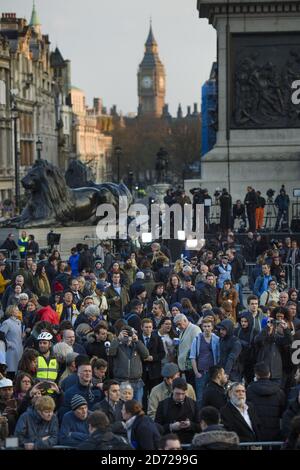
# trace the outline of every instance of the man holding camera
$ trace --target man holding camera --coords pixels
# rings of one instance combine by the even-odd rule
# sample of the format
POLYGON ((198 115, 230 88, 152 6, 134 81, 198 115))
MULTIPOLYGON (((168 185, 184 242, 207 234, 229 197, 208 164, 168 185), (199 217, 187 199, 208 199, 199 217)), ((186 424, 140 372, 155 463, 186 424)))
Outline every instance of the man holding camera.
MULTIPOLYGON (((263 362, 270 368, 270 379, 280 384, 283 376, 283 365, 282 348, 290 346, 292 342, 292 336, 287 324, 284 320, 277 320, 274 318, 269 317, 262 320, 262 330, 255 338, 255 345, 257 349, 257 362, 263 362)), ((278 307, 274 309, 273 314, 275 315, 279 313, 282 307, 278 307)))
POLYGON ((113 377, 120 383, 125 382, 130 382, 134 390, 134 399, 135 399, 142 403, 143 393, 143 388, 144 384, 142 379, 143 369, 143 363, 149 356, 149 352, 148 350, 141 340, 139 340, 135 330, 126 325, 122 329, 118 337, 112 341, 109 350, 109 355, 113 360, 113 377))

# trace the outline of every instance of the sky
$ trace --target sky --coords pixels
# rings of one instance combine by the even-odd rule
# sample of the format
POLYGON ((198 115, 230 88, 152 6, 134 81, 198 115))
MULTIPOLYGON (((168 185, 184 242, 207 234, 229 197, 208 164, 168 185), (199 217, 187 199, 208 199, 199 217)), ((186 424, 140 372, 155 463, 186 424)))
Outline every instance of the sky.
MULTIPOLYGON (((48 33, 52 49, 58 46, 64 58, 71 60, 72 84, 80 88, 85 92, 88 106, 92 104, 93 97, 100 97, 108 110, 114 103, 124 114, 137 112, 138 101, 137 92, 137 72, 144 53, 144 46, 149 30, 150 16, 152 20, 153 32, 159 47, 159 53, 167 74, 166 83, 167 89, 166 98, 171 114, 175 114, 180 102, 185 111, 187 106, 197 102, 199 107, 201 100, 201 85, 208 79, 212 63, 216 58, 216 34, 212 26, 208 24, 208 20, 199 18, 196 0, 35 0, 36 7, 44 35, 48 33)), ((32 9, 32 0, 0 0, 1 13, 16 13, 18 17, 25 17, 29 22, 32 9)))

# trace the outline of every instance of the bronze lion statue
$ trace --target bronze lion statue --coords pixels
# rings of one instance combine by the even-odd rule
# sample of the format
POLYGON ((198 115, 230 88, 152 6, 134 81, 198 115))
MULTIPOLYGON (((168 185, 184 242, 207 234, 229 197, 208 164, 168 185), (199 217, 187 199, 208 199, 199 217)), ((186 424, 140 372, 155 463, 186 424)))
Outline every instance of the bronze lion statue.
POLYGON ((22 180, 22 184, 27 193, 28 199, 27 203, 20 216, 11 219, 4 222, 1 226, 30 227, 37 227, 61 225, 68 226, 76 224, 79 225, 94 225, 99 219, 96 214, 98 205, 106 203, 114 205, 118 214, 119 196, 127 196, 129 206, 133 200, 130 192, 124 184, 105 183, 92 186, 73 189, 67 186, 65 177, 59 169, 45 160, 37 160, 27 174, 22 180))

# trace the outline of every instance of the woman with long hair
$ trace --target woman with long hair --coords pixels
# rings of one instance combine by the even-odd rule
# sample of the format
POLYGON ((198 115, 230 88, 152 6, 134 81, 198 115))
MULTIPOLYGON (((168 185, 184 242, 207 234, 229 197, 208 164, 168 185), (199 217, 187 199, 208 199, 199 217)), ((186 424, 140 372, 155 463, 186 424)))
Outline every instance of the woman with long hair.
POLYGON ((27 348, 29 349, 25 349, 19 362, 18 367, 18 373, 25 373, 30 376, 33 377, 36 375, 38 363, 38 359, 37 359, 39 355, 38 351, 32 348, 27 348))
POLYGON ((166 299, 169 305, 173 304, 174 303, 179 302, 182 300, 180 299, 184 297, 185 292, 181 285, 180 279, 178 275, 176 274, 172 274, 169 279, 167 286, 167 297, 166 299))
POLYGON ((225 280, 223 286, 223 287, 220 291, 218 297, 218 304, 219 306, 223 306, 222 304, 226 301, 231 303, 232 309, 232 317, 234 318, 234 322, 236 322, 236 309, 239 300, 238 293, 234 287, 232 281, 228 280, 225 280))
POLYGON ((151 297, 147 305, 147 310, 151 311, 153 303, 153 302, 158 300, 164 303, 165 310, 168 314, 169 312, 169 307, 168 303, 166 299, 167 294, 165 290, 165 286, 163 282, 158 282, 155 286, 152 292, 151 297))
POLYGON ((36 322, 38 321, 39 317, 37 313, 38 301, 33 297, 29 299, 27 304, 26 309, 23 313, 23 323, 25 331, 27 337, 29 336, 36 322))
POLYGON ((39 263, 37 267, 38 288, 39 288, 40 295, 49 297, 51 294, 51 289, 48 277, 45 269, 45 265, 43 263, 39 263))
POLYGON ((176 361, 176 351, 174 339, 175 337, 175 333, 173 327, 172 319, 168 317, 163 317, 158 326, 157 333, 160 337, 163 343, 164 348, 165 352, 165 358, 161 361, 163 366, 166 362, 167 363, 176 361))
POLYGON ((24 398, 28 391, 32 388, 33 384, 33 379, 31 375, 25 372, 21 372, 19 373, 18 373, 15 379, 15 383, 14 387, 15 397, 17 401, 19 407, 24 398))
POLYGON ((296 303, 297 305, 297 315, 299 318, 300 314, 300 308, 299 293, 296 288, 292 288, 288 290, 289 300, 296 303))
POLYGON ((125 423, 125 427, 127 431, 128 440, 134 449, 139 450, 154 450, 158 448, 158 442, 160 438, 160 434, 156 425, 151 419, 150 417, 146 416, 140 403, 135 400, 128 400, 123 404, 122 411, 122 416, 125 423))
POLYGON ((181 301, 182 308, 184 313, 188 319, 190 321, 194 324, 197 324, 198 326, 200 319, 200 317, 196 310, 193 306, 189 298, 182 298, 181 301))

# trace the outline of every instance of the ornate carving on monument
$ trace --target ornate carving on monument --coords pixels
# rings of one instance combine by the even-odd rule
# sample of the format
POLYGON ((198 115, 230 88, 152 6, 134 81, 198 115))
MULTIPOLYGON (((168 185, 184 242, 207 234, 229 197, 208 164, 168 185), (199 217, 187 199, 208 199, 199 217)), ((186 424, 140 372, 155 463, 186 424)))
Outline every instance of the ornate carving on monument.
POLYGON ((291 100, 292 90, 291 86, 293 81, 300 78, 300 34, 278 34, 232 34, 232 47, 231 51, 232 63, 231 74, 232 78, 231 83, 231 128, 235 129, 260 128, 285 128, 300 127, 300 107, 292 104, 291 100))

